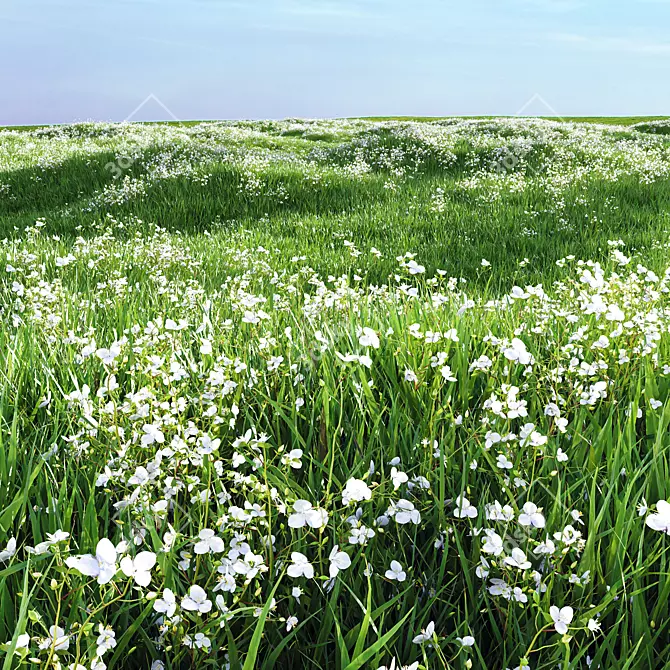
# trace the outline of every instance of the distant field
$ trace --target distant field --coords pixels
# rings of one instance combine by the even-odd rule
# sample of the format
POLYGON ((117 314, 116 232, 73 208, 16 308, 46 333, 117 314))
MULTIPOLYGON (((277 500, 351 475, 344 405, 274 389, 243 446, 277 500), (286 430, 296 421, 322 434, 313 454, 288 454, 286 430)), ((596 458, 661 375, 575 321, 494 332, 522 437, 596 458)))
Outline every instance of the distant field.
POLYGON ((401 116, 390 116, 388 117, 360 117, 373 121, 438 121, 448 118, 472 119, 515 118, 525 118, 529 119, 540 118, 552 121, 586 123, 596 123, 600 124, 629 126, 637 123, 670 119, 666 116, 641 116, 619 117, 615 116, 605 117, 538 117, 490 117, 484 116, 462 117, 423 117, 401 116))
POLYGON ((40 218, 47 218, 51 232, 69 236, 104 226, 108 215, 124 220, 138 218, 178 232, 201 235, 205 230, 223 240, 239 239, 282 248, 287 255, 308 256, 315 270, 322 273, 351 271, 351 262, 336 239, 385 248, 384 258, 363 269, 371 281, 384 281, 395 270, 395 257, 411 250, 432 273, 439 267, 479 284, 506 288, 509 278, 536 283, 557 277, 555 261, 577 250, 593 260, 607 254, 606 240, 623 238, 630 248, 648 248, 661 239, 666 228, 670 191, 666 181, 655 180, 652 198, 646 175, 666 174, 666 144, 654 134, 583 127, 573 130, 545 120, 492 120, 453 119, 429 123, 350 121, 222 122, 185 125, 90 125, 53 127, 5 135, 0 148, 0 183, 6 195, 0 202, 0 234, 13 236, 40 218), (494 262, 495 273, 482 273, 481 258, 494 262))
POLYGON ((371 670, 611 668, 626 670, 670 667, 670 553, 670 262, 670 122, 656 117, 551 120, 510 118, 360 119, 73 125, 0 130, 0 662, 9 667, 181 670, 185 668, 371 670))
MULTIPOLYGON (((533 119, 540 118, 548 120, 584 123, 594 123, 629 126, 638 123, 670 119, 670 116, 637 116, 619 117, 615 116, 595 117, 563 117, 559 118, 553 117, 489 117, 483 116, 461 117, 433 117, 411 116, 381 116, 377 117, 350 117, 354 119, 358 118, 373 121, 411 121, 424 122, 439 121, 450 118, 466 119, 523 118, 533 119)), ((190 121, 166 121, 144 122, 150 124, 183 125, 188 127, 204 123, 211 123, 216 121, 192 120, 190 121)), ((36 125, 34 126, 0 126, 0 129, 25 130, 32 130, 47 127, 46 125, 36 125)))

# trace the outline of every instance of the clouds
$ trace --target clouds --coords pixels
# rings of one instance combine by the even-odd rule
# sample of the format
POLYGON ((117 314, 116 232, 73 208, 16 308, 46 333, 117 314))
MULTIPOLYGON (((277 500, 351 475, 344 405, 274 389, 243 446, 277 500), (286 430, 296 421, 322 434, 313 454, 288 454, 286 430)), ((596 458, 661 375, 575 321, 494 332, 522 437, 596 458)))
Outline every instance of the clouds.
POLYGON ((398 18, 403 16, 402 6, 395 4, 396 0, 272 0, 267 3, 265 13, 250 9, 248 14, 253 26, 264 31, 313 37, 324 36, 330 38, 387 39, 394 34, 407 34, 407 24, 398 18))
POLYGON ((596 35, 598 36, 570 33, 555 33, 547 37, 554 42, 569 45, 586 50, 615 52, 620 53, 631 53, 644 55, 665 56, 670 55, 670 42, 662 42, 651 39, 596 35))
POLYGON ((278 5, 278 10, 282 13, 298 16, 309 17, 362 18, 369 18, 378 13, 380 6, 377 2, 356 0, 285 0, 278 5))
MULTIPOLYGON (((5 0, 0 13, 0 57, 16 65, 0 74, 0 83, 10 94, 17 123, 37 119, 41 109, 52 109, 54 121, 89 117, 122 119, 153 91, 183 117, 345 116, 359 114, 487 114, 514 113, 538 91, 564 114, 633 112, 650 113, 668 108, 670 93, 657 85, 670 53, 670 37, 663 32, 670 19, 670 0, 507 0, 197 0, 120 0, 116 3, 97 3, 92 0, 5 0), (616 87, 610 63, 616 57, 616 87)), ((529 113, 546 115, 547 104, 535 99, 523 107, 529 113)))
POLYGON ((522 7, 535 9, 546 12, 559 13, 564 13, 576 11, 584 7, 584 2, 577 0, 518 0, 518 4, 522 7))

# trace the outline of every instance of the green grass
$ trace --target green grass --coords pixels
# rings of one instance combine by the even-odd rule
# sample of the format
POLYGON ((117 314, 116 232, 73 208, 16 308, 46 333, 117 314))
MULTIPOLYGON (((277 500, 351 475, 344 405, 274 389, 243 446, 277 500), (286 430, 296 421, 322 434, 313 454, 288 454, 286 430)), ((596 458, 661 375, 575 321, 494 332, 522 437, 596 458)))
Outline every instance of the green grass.
POLYGON ((0 659, 6 668, 32 664, 120 668, 347 669, 410 666, 428 668, 583 668, 668 668, 668 537, 650 526, 670 493, 670 273, 666 272, 670 182, 670 140, 651 130, 514 119, 443 119, 427 122, 362 120, 204 123, 186 126, 89 124, 0 133, 0 231, 3 259, 0 295, 0 552, 0 603, 0 659), (75 558, 95 551, 101 539, 112 540, 125 567, 101 585, 75 558), (128 577, 128 561, 144 551, 156 555, 148 583, 128 577), (298 528, 293 505, 301 499, 328 514, 298 528), (551 607, 573 607, 568 638, 555 631, 551 607), (212 609, 197 613, 187 598, 194 584, 203 588, 212 609), (544 528, 522 524, 530 502, 541 510, 544 528), (296 576, 295 551, 304 555, 315 572, 296 576), (63 630, 61 645, 43 641, 54 624, 63 630), (393 560, 401 564, 404 581, 386 576, 393 560), (115 633, 115 646, 98 641, 107 626, 115 633), (331 579, 332 552, 338 553, 340 572, 331 579), (221 542, 199 535, 210 529, 221 542))
MULTIPOLYGON (((544 184, 552 179, 551 148, 535 149, 504 177, 530 181, 521 192, 508 192, 504 183, 495 183, 495 201, 488 203, 491 179, 501 182, 497 173, 485 178, 482 173, 495 158, 495 137, 487 147, 475 147, 476 136, 456 140, 447 157, 431 146, 419 166, 412 165, 416 155, 427 151, 424 138, 391 137, 359 126, 355 134, 329 131, 316 134, 331 140, 313 140, 308 130, 281 130, 281 124, 268 122, 266 131, 236 143, 236 152, 266 152, 273 164, 247 167, 237 157, 205 155, 209 142, 223 143, 218 125, 191 137, 197 148, 186 147, 175 131, 166 128, 161 142, 146 143, 152 127, 142 126, 142 146, 131 147, 133 164, 122 170, 115 167, 119 152, 113 135, 97 140, 94 153, 80 152, 53 160, 53 164, 32 163, 0 173, 9 196, 0 201, 0 234, 12 236, 39 218, 47 218, 54 233, 66 236, 103 225, 106 215, 155 222, 169 230, 246 236, 265 246, 280 245, 289 255, 307 255, 319 273, 344 272, 340 246, 332 244, 334 236, 342 236, 362 246, 384 248, 388 259, 367 269, 373 281, 384 281, 394 269, 395 257, 409 250, 418 254, 431 273, 438 267, 478 282, 481 258, 487 258, 499 271, 494 281, 505 288, 511 275, 521 283, 554 279, 553 263, 578 248, 585 258, 600 258, 609 239, 624 238, 629 248, 642 249, 663 237, 669 209, 670 191, 666 183, 655 184, 653 199, 638 174, 624 174, 615 181, 595 170, 588 179, 579 179, 565 188, 563 203, 544 184), (402 176, 394 176, 388 166, 377 165, 360 178, 342 172, 352 163, 360 142, 372 142, 368 151, 405 153, 402 176), (118 188, 123 178, 142 185, 142 194, 121 195, 118 202, 95 199, 106 188, 118 188), (189 163, 187 172, 153 177, 154 166, 167 158, 174 163, 189 163), (204 152, 206 164, 201 168, 188 152, 204 152), (462 188, 474 174, 475 188, 462 188), (531 260, 523 269, 517 265, 526 258, 531 260), (434 206, 440 188, 443 202, 434 206), (194 179, 203 173, 206 184, 194 179), (287 161, 284 151, 295 157, 287 161)), ((598 160, 585 146, 565 164, 567 172, 598 160)), ((613 144, 620 137, 594 133, 613 144)), ((499 136, 503 146, 514 138, 499 136)))
MULTIPOLYGON (((408 121, 427 122, 440 121, 446 119, 471 119, 475 120, 483 119, 518 118, 540 118, 548 120, 555 120, 568 122, 589 123, 628 126, 645 122, 670 119, 670 116, 577 116, 555 117, 549 116, 537 117, 501 116, 459 116, 455 117, 435 116, 398 116, 348 117, 352 120, 361 119, 371 121, 408 121)), ((202 123, 208 123, 215 122, 215 120, 187 120, 183 121, 154 121, 136 122, 142 125, 162 125, 192 127, 202 123)), ((18 125, 16 126, 0 126, 0 130, 32 131, 37 129, 51 127, 47 125, 18 125)))
POLYGON ((563 122, 590 123, 612 125, 628 126, 644 122, 669 119, 670 117, 666 116, 573 116, 559 117, 555 116, 525 117, 516 115, 512 116, 478 116, 447 117, 413 116, 385 116, 363 117, 352 117, 355 118, 362 118, 372 121, 402 121, 433 122, 451 118, 480 120, 489 119, 538 118, 563 122))

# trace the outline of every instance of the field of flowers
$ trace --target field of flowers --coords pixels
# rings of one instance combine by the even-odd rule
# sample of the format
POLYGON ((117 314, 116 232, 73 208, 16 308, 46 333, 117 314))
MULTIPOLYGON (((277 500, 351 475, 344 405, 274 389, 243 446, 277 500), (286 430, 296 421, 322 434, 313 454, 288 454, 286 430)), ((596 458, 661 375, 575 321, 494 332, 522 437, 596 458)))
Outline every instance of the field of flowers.
POLYGON ((519 119, 447 120, 430 122, 362 121, 219 122, 177 125, 91 124, 0 132, 0 661, 3 667, 85 668, 382 669, 664 668, 670 666, 670 432, 670 135, 667 121, 621 126, 519 119))

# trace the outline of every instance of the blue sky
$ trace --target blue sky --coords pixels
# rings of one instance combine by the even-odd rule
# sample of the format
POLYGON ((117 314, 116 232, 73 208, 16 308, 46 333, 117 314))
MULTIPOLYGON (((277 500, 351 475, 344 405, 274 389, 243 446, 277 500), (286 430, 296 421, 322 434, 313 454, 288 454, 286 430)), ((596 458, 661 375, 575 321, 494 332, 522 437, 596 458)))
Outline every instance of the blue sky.
POLYGON ((318 117, 373 115, 513 115, 522 110, 529 114, 584 115, 670 114, 670 0, 0 0, 0 124, 52 123, 86 119, 124 120, 152 94, 166 107, 151 99, 131 118, 139 120, 176 117, 180 119, 318 117))

